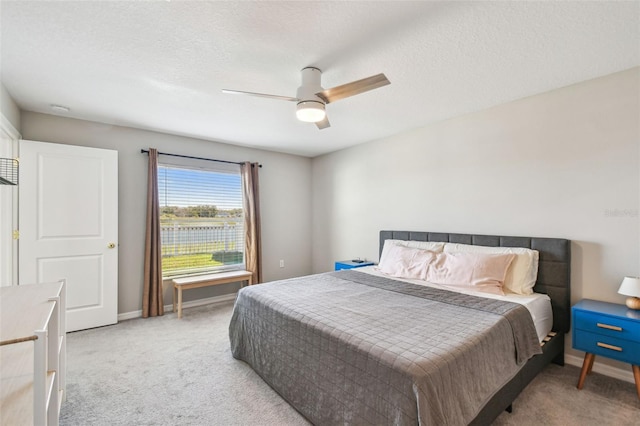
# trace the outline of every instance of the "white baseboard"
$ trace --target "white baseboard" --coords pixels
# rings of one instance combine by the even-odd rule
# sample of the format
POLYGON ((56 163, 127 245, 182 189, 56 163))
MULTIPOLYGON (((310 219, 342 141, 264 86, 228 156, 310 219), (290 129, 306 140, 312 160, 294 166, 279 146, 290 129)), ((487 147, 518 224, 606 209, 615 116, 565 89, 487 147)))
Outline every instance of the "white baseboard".
MULTIPOLYGON (((631 383, 635 383, 630 364, 628 370, 624 370, 604 364, 598 363, 596 357, 592 370, 594 372, 631 383)), ((577 356, 565 354, 564 358, 566 363, 572 365, 579 367, 582 367, 583 362, 583 358, 577 356)))
MULTIPOLYGON (((205 305, 212 304, 221 304, 226 303, 230 301, 234 301, 236 297, 237 293, 231 293, 223 295, 207 298, 205 298, 187 302, 183 302, 183 309, 188 308, 205 305)), ((142 317, 142 310, 135 311, 118 314, 118 321, 126 320, 131 319, 142 317)), ((173 304, 169 305, 165 305, 164 308, 165 312, 171 312, 173 308, 173 304)))

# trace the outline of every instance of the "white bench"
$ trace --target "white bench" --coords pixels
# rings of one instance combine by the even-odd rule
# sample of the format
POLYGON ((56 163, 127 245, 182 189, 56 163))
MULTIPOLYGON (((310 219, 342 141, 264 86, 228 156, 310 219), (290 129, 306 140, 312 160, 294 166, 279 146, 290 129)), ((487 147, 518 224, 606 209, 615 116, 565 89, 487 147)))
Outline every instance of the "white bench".
POLYGON ((252 285, 252 273, 245 270, 238 271, 235 271, 193 276, 173 279, 173 311, 176 312, 176 303, 177 305, 178 318, 182 318, 182 291, 184 290, 229 283, 247 281, 248 285, 252 285))

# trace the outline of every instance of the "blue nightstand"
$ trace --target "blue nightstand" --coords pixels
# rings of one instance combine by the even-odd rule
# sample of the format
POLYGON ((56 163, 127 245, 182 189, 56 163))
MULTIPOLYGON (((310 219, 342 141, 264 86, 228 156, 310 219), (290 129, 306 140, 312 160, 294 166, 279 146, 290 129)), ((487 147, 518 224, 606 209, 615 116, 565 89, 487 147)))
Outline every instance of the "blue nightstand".
POLYGON ((572 307, 572 313, 573 329, 572 334, 573 348, 586 352, 577 388, 582 389, 586 377, 591 371, 596 354, 631 364, 633 370, 637 393, 640 399, 640 311, 632 310, 623 305, 584 299, 572 307))
POLYGON ((373 262, 365 261, 361 261, 360 263, 352 261, 353 260, 346 260, 342 261, 336 261, 335 264, 335 271, 341 270, 344 269, 351 269, 361 267, 374 265, 374 263, 373 262))

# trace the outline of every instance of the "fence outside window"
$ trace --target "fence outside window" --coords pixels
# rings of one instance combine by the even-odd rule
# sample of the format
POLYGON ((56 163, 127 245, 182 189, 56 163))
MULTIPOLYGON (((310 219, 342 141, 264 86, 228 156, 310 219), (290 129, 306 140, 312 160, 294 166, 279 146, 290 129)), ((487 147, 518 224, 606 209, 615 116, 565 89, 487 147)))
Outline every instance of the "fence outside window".
POLYGON ((167 277, 184 274, 209 271, 213 269, 222 269, 243 263, 243 253, 244 247, 241 246, 244 234, 244 227, 242 222, 199 223, 194 221, 190 222, 161 223, 161 232, 163 267, 163 275, 167 277))

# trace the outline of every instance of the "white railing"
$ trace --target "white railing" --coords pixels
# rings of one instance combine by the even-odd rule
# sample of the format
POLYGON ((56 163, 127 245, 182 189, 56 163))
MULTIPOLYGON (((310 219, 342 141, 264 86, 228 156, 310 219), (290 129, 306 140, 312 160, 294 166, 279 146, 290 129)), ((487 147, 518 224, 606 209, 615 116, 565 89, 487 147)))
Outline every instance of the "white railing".
POLYGON ((175 223, 173 224, 161 224, 161 231, 162 253, 163 257, 170 256, 186 255, 208 253, 238 251, 243 250, 242 244, 244 231, 242 223, 196 224, 175 223))

